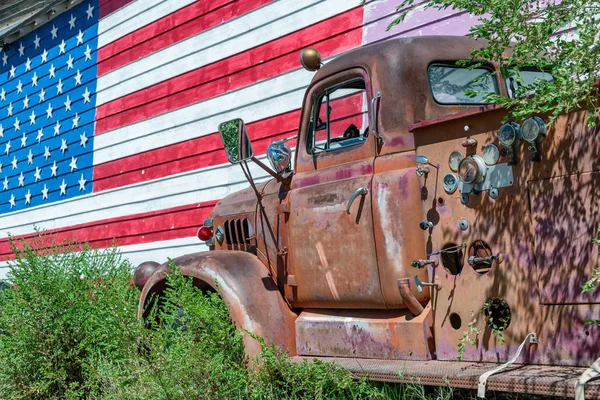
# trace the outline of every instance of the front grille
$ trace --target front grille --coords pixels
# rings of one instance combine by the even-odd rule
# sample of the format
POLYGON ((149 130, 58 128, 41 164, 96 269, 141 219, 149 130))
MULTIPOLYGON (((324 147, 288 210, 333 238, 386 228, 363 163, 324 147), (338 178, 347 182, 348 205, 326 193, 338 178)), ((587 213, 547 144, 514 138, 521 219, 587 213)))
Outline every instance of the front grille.
POLYGON ((253 238, 253 233, 247 218, 241 219, 227 220, 224 222, 225 240, 229 248, 240 250, 247 250, 250 245, 253 238))

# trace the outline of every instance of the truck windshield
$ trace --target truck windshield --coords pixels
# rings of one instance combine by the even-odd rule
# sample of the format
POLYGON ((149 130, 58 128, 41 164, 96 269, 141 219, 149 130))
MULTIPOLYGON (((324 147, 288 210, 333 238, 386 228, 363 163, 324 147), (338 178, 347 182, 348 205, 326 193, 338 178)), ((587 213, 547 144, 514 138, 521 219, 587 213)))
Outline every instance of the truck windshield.
POLYGON ((499 93, 498 88, 497 81, 494 75, 489 74, 494 72, 491 68, 485 67, 480 67, 471 69, 450 64, 432 64, 428 69, 429 80, 432 94, 436 102, 443 104, 487 104, 484 100, 485 94, 490 92, 499 93), (467 95, 466 90, 471 90, 479 92, 473 97, 467 95))
POLYGON ((358 78, 328 88, 316 98, 311 119, 311 125, 308 146, 309 153, 314 153, 339 149, 345 147, 357 145, 364 143, 368 134, 368 121, 366 87, 363 78, 358 78))

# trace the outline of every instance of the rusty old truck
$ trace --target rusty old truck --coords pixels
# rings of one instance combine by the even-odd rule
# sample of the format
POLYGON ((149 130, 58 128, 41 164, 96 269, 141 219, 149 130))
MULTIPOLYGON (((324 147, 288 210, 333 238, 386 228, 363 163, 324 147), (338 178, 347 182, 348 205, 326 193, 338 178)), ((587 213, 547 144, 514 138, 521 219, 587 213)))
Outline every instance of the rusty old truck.
MULTIPOLYGON (((463 37, 421 37, 390 40, 351 51, 323 64, 316 49, 303 49, 300 60, 305 68, 316 73, 304 96, 294 152, 289 138, 277 140, 266 149, 271 167, 255 156, 243 120, 226 121, 218 127, 230 162, 239 165, 251 185, 221 200, 197 234, 211 249, 173 260, 202 290, 217 290, 229 307, 232 320, 239 328, 277 344, 298 359, 317 358, 338 363, 356 374, 385 382, 417 379, 424 384, 476 388, 482 396, 486 389, 582 397, 584 384, 586 398, 600 398, 600 385, 591 379, 600 373, 600 327, 585 321, 600 320, 600 291, 582 293, 582 286, 598 266, 598 251, 592 242, 600 219, 600 141, 597 130, 587 128, 585 111, 563 115, 548 129, 544 115, 532 115, 524 121, 503 122, 507 110, 485 103, 482 95, 465 94, 467 88, 513 96, 517 83, 552 78, 547 71, 521 70, 522 80, 502 76, 494 62, 470 69, 456 65, 479 43, 463 37), (259 166, 270 174, 269 180, 253 181, 259 166)), ((163 291, 168 263, 145 262, 135 270, 141 292, 139 316, 143 317, 148 298, 163 291)), ((250 360, 259 354, 261 344, 245 333, 244 344, 250 360)))

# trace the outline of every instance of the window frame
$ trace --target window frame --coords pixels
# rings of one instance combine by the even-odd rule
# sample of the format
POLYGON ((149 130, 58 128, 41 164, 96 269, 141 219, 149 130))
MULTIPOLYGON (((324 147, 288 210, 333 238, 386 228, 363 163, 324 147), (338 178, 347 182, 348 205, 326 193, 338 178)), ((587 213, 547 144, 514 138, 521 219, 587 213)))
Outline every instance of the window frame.
MULTIPOLYGON (((451 62, 444 62, 438 61, 430 64, 427 68, 427 79, 429 87, 430 94, 435 103, 442 106, 484 106, 492 104, 487 102, 470 102, 466 103, 462 102, 439 102, 434 93, 431 80, 430 69, 433 67, 449 67, 457 69, 469 69, 469 66, 460 66, 456 65, 451 62)), ((498 80, 498 76, 496 69, 492 65, 488 64, 484 64, 474 69, 484 69, 489 72, 493 73, 493 81, 495 92, 496 94, 500 95, 500 86, 498 80)), ((455 64, 458 61, 454 61, 455 64)))
MULTIPOLYGON (((316 147, 316 124, 318 120, 320 108, 323 99, 328 93, 332 93, 351 82, 360 81, 364 84, 364 88, 360 89, 366 98, 367 104, 367 117, 369 132, 371 132, 370 128, 371 124, 369 112, 370 108, 369 103, 369 86, 364 76, 356 76, 327 87, 318 95, 313 95, 313 100, 311 104, 312 110, 311 110, 307 134, 306 147, 307 154, 314 157, 323 154, 335 152, 346 149, 359 147, 363 145, 367 142, 368 136, 362 136, 363 140, 358 143, 343 145, 338 148, 333 149, 329 148, 331 141, 330 121, 329 118, 330 114, 328 110, 326 119, 327 133, 327 141, 324 149, 316 147)), ((327 102, 326 109, 329 110, 329 97, 327 97, 327 102)))

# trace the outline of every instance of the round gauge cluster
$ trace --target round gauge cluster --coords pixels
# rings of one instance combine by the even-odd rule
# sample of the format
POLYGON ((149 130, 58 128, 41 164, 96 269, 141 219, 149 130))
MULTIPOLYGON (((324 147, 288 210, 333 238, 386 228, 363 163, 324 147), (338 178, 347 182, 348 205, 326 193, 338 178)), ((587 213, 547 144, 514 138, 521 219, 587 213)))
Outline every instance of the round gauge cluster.
POLYGON ((450 154, 449 159, 449 166, 452 171, 457 172, 460 163, 464 157, 461 152, 457 151, 455 151, 450 154))
POLYGON ((507 124, 506 124, 501 127, 498 132, 498 137, 500 142, 503 146, 511 148, 517 146, 521 138, 521 131, 520 126, 516 123, 512 122, 507 124))
POLYGON ((482 157, 484 161, 487 165, 494 165, 499 161, 500 155, 500 151, 498 147, 494 144, 488 144, 483 148, 482 153, 482 157))
POLYGON ((534 143, 535 142, 546 134, 546 127, 543 120, 539 117, 533 117, 524 121, 521 127, 521 130, 523 139, 530 143, 534 143))
POLYGON ((448 194, 452 194, 457 190, 459 183, 459 179, 457 175, 453 173, 447 173, 443 178, 443 185, 444 189, 448 194))

